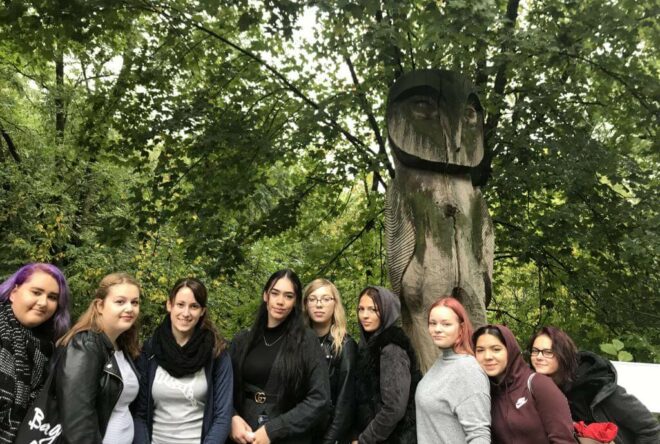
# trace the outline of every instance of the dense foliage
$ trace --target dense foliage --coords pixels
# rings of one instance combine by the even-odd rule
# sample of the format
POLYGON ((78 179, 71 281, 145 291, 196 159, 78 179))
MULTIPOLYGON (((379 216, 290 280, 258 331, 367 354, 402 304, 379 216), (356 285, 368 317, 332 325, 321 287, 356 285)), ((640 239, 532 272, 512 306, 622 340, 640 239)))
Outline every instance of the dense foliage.
POLYGON ((486 112, 486 144, 492 156, 492 174, 483 188, 496 226, 495 288, 488 316, 511 325, 522 340, 538 325, 552 323, 568 330, 582 347, 598 348, 598 344, 619 338, 636 359, 660 361, 660 286, 659 189, 660 151, 656 140, 659 109, 657 4, 651 0, 427 1, 365 0, 360 1, 224 0, 5 0, 0 8, 0 214, 0 275, 6 275, 29 260, 51 261, 63 267, 75 292, 75 310, 79 313, 101 275, 118 269, 134 272, 144 284, 143 322, 148 332, 160 316, 168 287, 180 276, 191 274, 205 279, 213 294, 212 312, 227 336, 249 323, 266 276, 279 267, 294 267, 305 280, 322 275, 336 280, 352 313, 359 288, 368 283, 386 283, 382 222, 383 195, 393 171, 388 155, 384 111, 387 89, 400 74, 416 68, 443 68, 461 71, 478 85, 486 112))

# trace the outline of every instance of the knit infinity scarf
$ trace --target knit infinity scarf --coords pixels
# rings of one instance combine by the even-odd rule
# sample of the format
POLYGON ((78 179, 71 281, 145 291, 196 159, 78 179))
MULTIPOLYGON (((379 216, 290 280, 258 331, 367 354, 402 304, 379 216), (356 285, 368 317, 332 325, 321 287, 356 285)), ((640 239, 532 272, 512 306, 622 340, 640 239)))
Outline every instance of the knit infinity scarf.
POLYGON ((45 380, 48 362, 53 350, 52 343, 40 341, 30 329, 23 326, 15 317, 10 302, 0 303, 0 443, 12 443, 19 426, 25 415, 29 406, 35 399, 45 380))
POLYGON ((163 368, 172 376, 177 378, 194 373, 204 366, 212 357, 214 345, 214 336, 212 332, 206 329, 201 328, 199 323, 195 328, 192 336, 184 346, 180 346, 176 341, 173 335, 171 321, 169 315, 167 315, 157 329, 154 335, 154 342, 153 349, 155 357, 159 365, 163 368))

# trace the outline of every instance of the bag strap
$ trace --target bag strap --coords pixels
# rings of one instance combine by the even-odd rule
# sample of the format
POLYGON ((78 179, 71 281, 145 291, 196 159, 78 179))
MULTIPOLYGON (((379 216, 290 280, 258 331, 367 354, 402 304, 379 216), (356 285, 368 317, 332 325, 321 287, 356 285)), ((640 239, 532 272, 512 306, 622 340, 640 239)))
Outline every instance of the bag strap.
POLYGON ((527 387, 529 392, 533 399, 533 397, 534 397, 532 389, 532 381, 536 373, 531 373, 528 378, 527 383, 527 387))

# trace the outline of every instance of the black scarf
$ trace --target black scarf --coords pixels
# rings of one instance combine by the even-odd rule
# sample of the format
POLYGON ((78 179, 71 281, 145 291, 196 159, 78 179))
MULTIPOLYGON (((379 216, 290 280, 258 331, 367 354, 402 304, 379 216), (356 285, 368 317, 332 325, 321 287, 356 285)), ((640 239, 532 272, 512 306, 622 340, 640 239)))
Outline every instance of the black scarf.
POLYGON ((168 313, 164 319, 156 330, 154 336, 153 349, 155 357, 159 365, 175 378, 179 378, 196 372, 207 364, 212 357, 213 353, 215 339, 213 333, 209 330, 201 328, 201 319, 195 328, 192 336, 184 346, 179 346, 173 335, 171 321, 168 313))
POLYGON ((45 380, 48 362, 53 350, 53 344, 48 340, 40 340, 31 329, 25 327, 15 318, 10 302, 0 303, 0 443, 11 443, 29 406, 35 399, 45 380))

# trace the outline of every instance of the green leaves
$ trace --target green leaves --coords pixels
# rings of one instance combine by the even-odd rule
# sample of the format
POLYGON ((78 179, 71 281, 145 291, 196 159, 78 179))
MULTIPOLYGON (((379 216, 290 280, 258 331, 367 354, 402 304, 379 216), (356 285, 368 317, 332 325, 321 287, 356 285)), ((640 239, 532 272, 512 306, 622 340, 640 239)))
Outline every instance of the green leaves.
POLYGON ((653 1, 536 1, 519 8, 515 24, 505 8, 515 2, 348 1, 300 2, 281 0, 117 2, 102 0, 69 3, 13 0, 0 8, 0 125, 14 141, 22 163, 17 165, 4 143, 0 144, 0 226, 6 248, 0 251, 4 274, 35 257, 64 265, 78 293, 87 295, 103 273, 123 268, 141 274, 150 304, 148 322, 155 322, 168 284, 184 273, 198 274, 212 284, 220 319, 230 331, 243 326, 258 301, 260 283, 278 266, 295 266, 307 280, 321 273, 337 280, 349 301, 368 282, 386 282, 381 215, 384 189, 391 167, 384 136, 387 89, 398 75, 418 67, 460 70, 477 84, 487 116, 487 145, 494 152, 492 177, 484 189, 497 232, 492 319, 512 323, 522 340, 538 326, 550 323, 566 328, 583 347, 597 348, 604 338, 620 337, 639 359, 656 359, 657 327, 660 243, 658 234, 657 69, 653 1), (54 124, 59 102, 67 120, 59 143, 54 124), (64 64, 63 85, 56 85, 55 60, 61 51, 64 64))
POLYGON ((623 350, 624 346, 623 342, 617 339, 613 339, 611 343, 606 343, 600 344, 600 350, 609 355, 614 356, 617 360, 627 362, 633 361, 633 355, 627 351, 623 350))

